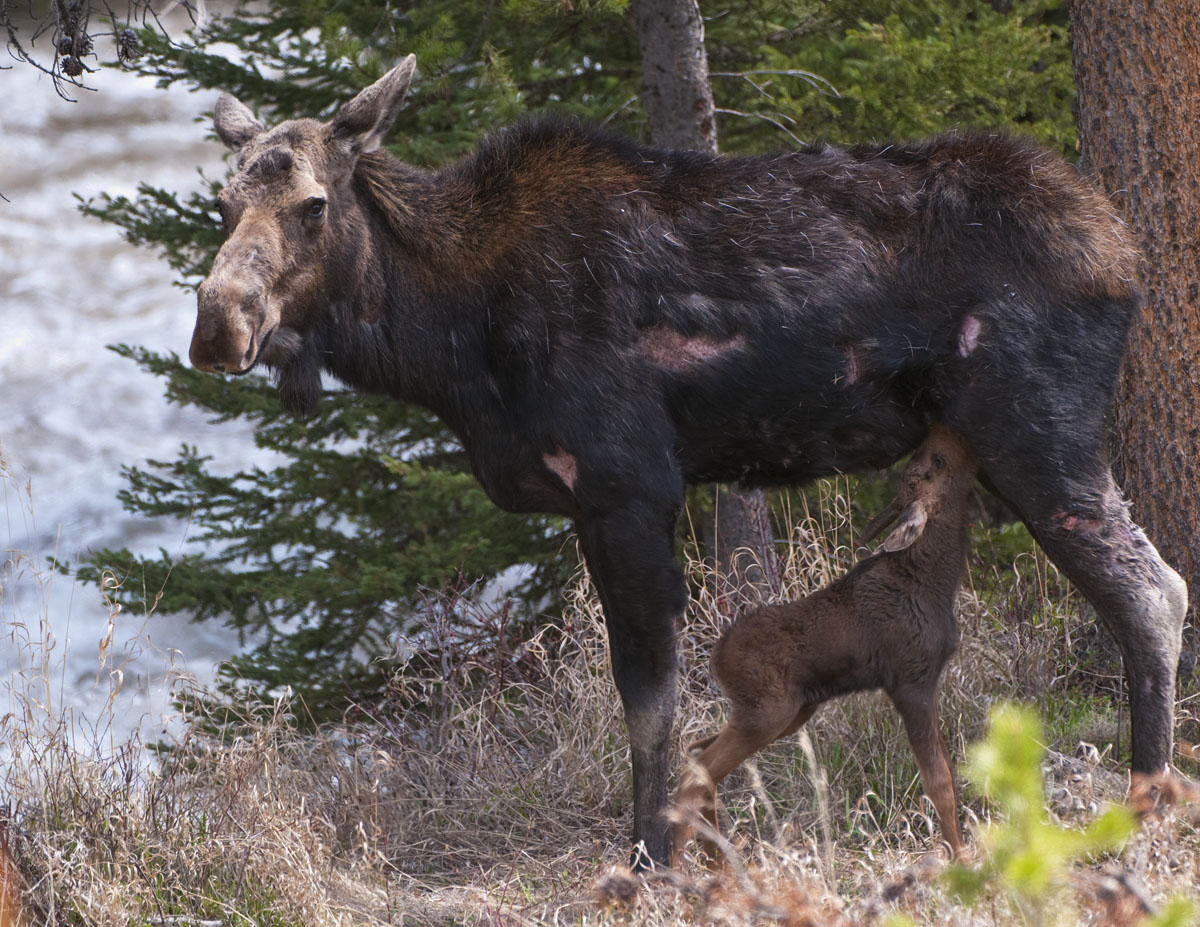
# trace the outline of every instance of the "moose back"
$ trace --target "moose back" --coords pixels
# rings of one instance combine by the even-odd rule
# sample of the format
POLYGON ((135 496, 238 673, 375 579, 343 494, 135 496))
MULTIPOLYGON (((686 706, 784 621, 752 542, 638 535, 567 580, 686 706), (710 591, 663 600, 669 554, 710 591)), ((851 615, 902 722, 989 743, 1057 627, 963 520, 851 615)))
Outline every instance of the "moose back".
POLYGON ((676 682, 675 624, 688 595, 672 542, 687 483, 702 480, 769 486, 889 464, 917 446, 935 421, 945 422, 972 449, 985 485, 1012 506, 1053 560, 1091 600, 1122 650, 1132 700, 1134 769, 1158 771, 1170 758, 1175 673, 1187 590, 1133 523, 1110 474, 1104 431, 1130 326, 1138 311, 1135 257, 1108 206, 1059 156, 997 133, 951 134, 920 143, 848 148, 820 146, 770 156, 731 157, 647 148, 570 122, 537 119, 491 135, 467 158, 433 172, 406 165, 379 147, 405 99, 416 65, 411 56, 324 122, 299 118, 268 129, 228 94, 216 104, 215 130, 237 154, 237 169, 218 198, 228 236, 200 290, 190 361, 201 370, 239 375, 261 363, 274 370, 283 402, 301 412, 318 402, 322 370, 357 388, 428 406, 460 437, 482 486, 503 509, 560 513, 572 517, 609 627, 613 670, 631 740, 635 838, 654 861, 668 858, 665 809, 676 682))

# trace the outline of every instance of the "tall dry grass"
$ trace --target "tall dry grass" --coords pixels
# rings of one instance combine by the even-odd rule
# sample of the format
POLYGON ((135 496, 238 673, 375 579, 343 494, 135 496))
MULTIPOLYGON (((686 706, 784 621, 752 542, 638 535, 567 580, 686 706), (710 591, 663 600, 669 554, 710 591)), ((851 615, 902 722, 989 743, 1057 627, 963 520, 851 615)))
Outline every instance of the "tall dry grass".
MULTIPOLYGON (((0 777, 0 844, 12 851, 27 924, 258 924, 539 925, 634 923, 660 927, 688 924, 882 924, 902 912, 918 923, 1009 924, 1015 917, 1002 894, 971 910, 954 900, 937 877, 943 858, 901 726, 882 696, 849 697, 822 710, 801 736, 772 747, 722 785, 723 828, 732 849, 730 874, 716 879, 698 868, 636 879, 623 870, 630 828, 627 742, 608 663, 604 625, 585 574, 579 572, 560 621, 527 639, 512 639, 505 613, 452 594, 429 597, 425 635, 408 643, 407 661, 384 702, 361 707, 340 724, 310 730, 300 705, 283 698, 269 711, 236 705, 195 725, 152 763, 141 745, 78 737, 46 711, 45 687, 55 679, 49 656, 45 678, 17 692, 0 728, 9 759, 0 777)), ((956 756, 981 735, 988 707, 1000 699, 1023 698, 1054 714, 1072 700, 1088 621, 1044 561, 1030 554, 1018 572, 964 591, 960 604, 964 643, 944 686, 945 729, 956 756)), ((1123 852, 1078 867, 1079 917, 1094 924, 1133 925, 1171 893, 1193 890, 1200 866, 1198 823, 1181 795, 1147 811, 1145 826, 1123 852)), ((736 610, 757 593, 727 589, 694 560, 688 566, 697 594, 684 620, 678 747, 717 729, 723 705, 707 676, 707 653, 736 610)), ((854 548, 844 494, 832 485, 829 497, 793 514, 798 527, 785 550, 782 597, 805 594, 846 569, 854 548)), ((1125 791, 1125 777, 1106 752, 1063 742, 1049 767, 1048 807, 1065 826, 1077 826, 1125 791)), ((1112 736, 1117 721, 1081 711, 1074 728, 1112 736)), ((989 808, 968 792, 967 819, 989 819, 989 808)))

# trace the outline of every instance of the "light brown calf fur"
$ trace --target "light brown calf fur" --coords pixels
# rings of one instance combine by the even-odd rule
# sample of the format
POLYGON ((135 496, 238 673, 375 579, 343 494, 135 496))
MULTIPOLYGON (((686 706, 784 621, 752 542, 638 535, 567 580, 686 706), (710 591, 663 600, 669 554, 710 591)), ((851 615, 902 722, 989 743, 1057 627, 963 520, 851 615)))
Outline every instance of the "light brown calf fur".
MULTIPOLYGON (((940 676, 959 641, 953 604, 966 567, 967 505, 976 470, 975 460, 946 427, 937 425, 907 465, 898 497, 867 529, 868 540, 898 516, 900 521, 876 554, 854 566, 842 579, 798 602, 765 606, 741 617, 718 643, 712 657, 712 673, 732 703, 731 718, 719 734, 690 746, 695 762, 684 774, 677 802, 684 817, 700 808, 716 830, 715 786, 754 752, 799 729, 825 700, 853 692, 883 687, 901 715, 920 770, 922 782, 937 811, 943 835, 956 857, 962 854, 952 769, 939 726, 937 699, 940 676)), ((686 821, 675 826, 674 865, 678 862, 693 828, 686 821)))

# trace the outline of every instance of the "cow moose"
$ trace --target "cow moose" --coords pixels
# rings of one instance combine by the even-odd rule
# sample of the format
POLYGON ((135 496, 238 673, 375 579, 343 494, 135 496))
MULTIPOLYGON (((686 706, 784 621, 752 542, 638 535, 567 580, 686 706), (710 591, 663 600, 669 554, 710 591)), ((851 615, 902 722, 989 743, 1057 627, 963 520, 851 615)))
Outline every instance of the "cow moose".
POLYGON ((672 539, 687 483, 701 480, 767 486, 889 465, 919 445, 935 421, 949 424, 979 460, 981 481, 1020 516, 1049 556, 1092 602, 1123 653, 1132 706, 1134 770, 1158 772, 1171 757, 1174 683, 1188 593, 1133 521, 1109 470, 1105 430, 1131 322, 1139 311, 1135 255, 1107 203, 1054 154, 1000 134, 949 134, 918 143, 844 148, 820 145, 774 155, 735 157, 648 148, 569 121, 538 117, 491 135, 464 159, 432 172, 408 165, 379 148, 410 88, 416 60, 410 56, 324 121, 296 118, 267 129, 236 98, 223 94, 215 108, 215 132, 237 155, 237 169, 217 198, 228 236, 200 290, 189 360, 201 371, 242 375, 261 363, 274 372, 283 404, 302 413, 318 401, 323 370, 350 386, 427 406, 459 437, 482 487, 502 509, 570 516, 606 616, 614 675, 631 741, 635 838, 651 861, 667 860, 668 743, 676 700, 675 624, 688 598, 672 539))

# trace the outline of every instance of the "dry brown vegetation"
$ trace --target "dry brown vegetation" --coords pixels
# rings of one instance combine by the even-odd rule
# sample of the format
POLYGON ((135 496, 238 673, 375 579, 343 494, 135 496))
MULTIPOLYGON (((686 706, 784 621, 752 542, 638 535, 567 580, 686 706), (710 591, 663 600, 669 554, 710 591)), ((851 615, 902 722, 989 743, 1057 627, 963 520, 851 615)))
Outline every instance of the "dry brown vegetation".
MULTIPOLYGON (((1032 917, 997 888, 973 909, 954 898, 940 874, 946 864, 901 726, 883 696, 854 696, 823 709, 799 737, 766 750, 723 787, 723 825, 732 847, 730 870, 717 877, 696 866, 635 879, 625 868, 629 784, 625 738, 597 604, 581 573, 560 622, 519 643, 506 639, 503 616, 447 595, 430 598, 428 637, 418 641, 386 704, 366 706, 343 723, 313 731, 302 724, 302 707, 287 700, 214 733, 195 726, 153 764, 137 743, 114 746, 85 736, 48 712, 38 691, 15 692, 0 735, 9 753, 0 776, 0 844, 13 852, 28 924, 194 924, 562 925, 571 924, 869 925, 894 923, 1008 925, 1032 917)), ((1017 570, 962 593, 963 647, 948 671, 943 693, 946 734, 956 757, 983 734, 988 707, 1005 698, 1030 701, 1047 721, 1057 752, 1046 765, 1048 813, 1065 828, 1080 827, 1127 790, 1122 764, 1111 755, 1119 720, 1109 703, 1088 659, 1091 624, 1042 559, 1026 554, 1017 570)), ((1148 913, 1200 883, 1200 822, 1190 789, 1170 779, 1137 796, 1142 826, 1122 850, 1078 862, 1047 924, 1148 925, 1148 913)), ((686 672, 677 734, 681 746, 718 728, 723 704, 707 678, 706 655, 744 591, 722 589, 693 562, 697 593, 684 630, 686 672)), ((850 559, 845 497, 831 486, 820 506, 826 521, 803 512, 786 560, 784 596, 796 596, 830 580, 850 559)), ((964 794, 968 833, 993 813, 969 786, 964 794)))

